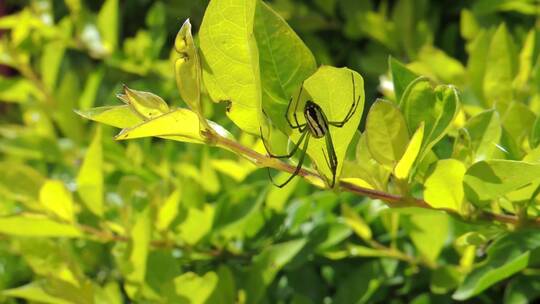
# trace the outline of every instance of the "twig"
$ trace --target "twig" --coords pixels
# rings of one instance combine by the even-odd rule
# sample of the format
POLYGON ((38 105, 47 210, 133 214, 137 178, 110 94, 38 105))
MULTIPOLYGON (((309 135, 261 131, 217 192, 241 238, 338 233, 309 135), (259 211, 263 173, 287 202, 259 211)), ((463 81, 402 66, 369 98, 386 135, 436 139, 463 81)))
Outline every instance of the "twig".
MULTIPOLYGON (((339 181, 339 186, 340 190, 384 201, 389 206, 393 208, 415 207, 445 212, 466 221, 471 221, 472 217, 466 217, 455 210, 446 208, 437 208, 430 205, 423 199, 398 195, 361 187, 348 182, 339 181)), ((266 155, 261 154, 233 140, 218 135, 214 133, 203 132, 203 136, 205 136, 217 146, 231 151, 247 159, 261 167, 269 167, 281 171, 292 173, 295 171, 295 167, 279 160, 266 155)), ((529 226, 540 227, 540 218, 530 219, 523 226, 523 221, 514 215, 501 214, 480 210, 474 216, 475 220, 495 222, 512 225, 516 227, 529 226)), ((306 169, 301 168, 298 175, 304 178, 309 182, 317 186, 324 183, 323 178, 318 174, 306 169)))

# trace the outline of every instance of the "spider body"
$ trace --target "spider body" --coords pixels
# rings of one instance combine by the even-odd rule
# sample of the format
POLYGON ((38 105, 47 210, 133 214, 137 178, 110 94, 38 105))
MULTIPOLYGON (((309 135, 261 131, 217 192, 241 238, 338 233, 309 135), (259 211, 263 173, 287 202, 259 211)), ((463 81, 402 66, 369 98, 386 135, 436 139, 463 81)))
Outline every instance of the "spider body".
POLYGON ((304 114, 307 126, 309 131, 314 138, 322 138, 327 134, 328 130, 328 121, 324 113, 319 105, 308 99, 304 108, 304 114))
POLYGON ((284 155, 276 155, 271 153, 262 134, 262 127, 260 130, 261 134, 261 138, 269 156, 275 158, 290 158, 297 152, 302 144, 300 156, 296 168, 290 177, 284 182, 280 184, 276 184, 269 172, 269 176, 274 185, 281 188, 287 184, 299 173, 303 163, 308 146, 311 137, 318 139, 324 138, 326 146, 322 151, 328 167, 332 174, 332 181, 327 181, 330 187, 334 187, 336 179, 336 175, 338 166, 338 162, 334 147, 329 126, 341 128, 350 120, 359 105, 361 96, 356 96, 356 89, 355 85, 354 74, 351 72, 352 90, 352 105, 342 121, 329 121, 323 110, 318 104, 311 100, 306 101, 302 112, 306 121, 300 125, 297 114, 303 87, 302 83, 292 112, 290 112, 293 102, 293 98, 290 99, 287 109, 286 118, 287 122, 292 130, 297 130, 301 135, 297 142, 288 154, 284 155))

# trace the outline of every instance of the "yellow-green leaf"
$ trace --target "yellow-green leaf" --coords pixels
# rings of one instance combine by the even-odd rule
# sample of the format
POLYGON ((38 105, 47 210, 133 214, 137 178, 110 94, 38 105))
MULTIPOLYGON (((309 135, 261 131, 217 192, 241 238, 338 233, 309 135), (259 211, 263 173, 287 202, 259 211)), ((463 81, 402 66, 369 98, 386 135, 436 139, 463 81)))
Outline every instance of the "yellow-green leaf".
MULTIPOLYGON (((199 118, 197 114, 187 109, 180 108, 160 116, 146 121, 140 124, 130 128, 123 129, 116 137, 117 140, 122 140, 154 136, 166 138, 185 142, 204 143, 205 139, 201 136, 199 126, 199 118)), ((215 130, 220 130, 220 132, 224 130, 221 126, 210 122, 210 123, 215 130)))
MULTIPOLYGON (((358 101, 358 105, 353 115, 343 127, 337 127, 329 126, 329 129, 338 163, 336 171, 336 181, 339 180, 339 176, 342 169, 344 158, 350 143, 356 132, 363 112, 365 95, 364 92, 364 85, 362 76, 356 72, 347 68, 337 68, 329 66, 321 66, 316 72, 304 82, 304 92, 299 100, 297 116, 300 124, 305 122, 303 110, 306 101, 310 99, 315 103, 319 105, 329 121, 338 122, 343 121, 352 106, 354 102, 358 101), (353 76, 354 78, 354 88, 353 85, 353 76)), ((328 180, 332 180, 332 173, 327 161, 324 153, 328 153, 326 140, 324 138, 311 138, 308 146, 307 153, 310 156, 318 170, 328 180)), ((291 134, 291 139, 296 143, 299 139, 301 135, 298 131, 291 134)), ((292 115, 293 109, 290 114, 292 115)))
POLYGON ((447 159, 443 160, 440 160, 436 163, 433 171, 425 182, 424 198, 429 205, 436 208, 442 208, 455 210, 459 212, 461 211, 464 197, 463 182, 466 170, 465 165, 460 161, 452 159, 447 159))
POLYGON ((178 232, 179 236, 182 240, 188 244, 193 245, 200 241, 211 229, 214 217, 215 209, 212 205, 206 204, 200 209, 194 207, 189 209, 185 221, 181 223, 178 227, 178 232))
POLYGON ((98 127, 91 143, 87 150, 76 180, 77 184, 77 190, 82 200, 91 212, 98 216, 102 216, 104 211, 103 202, 104 191, 103 178, 103 163, 102 140, 101 128, 98 127))
POLYGON ((211 99, 217 102, 222 101, 230 102, 227 113, 230 119, 238 126, 245 131, 255 134, 259 133, 261 110, 261 91, 259 67, 259 57, 253 29, 256 1, 252 0, 214 0, 209 3, 204 15, 199 34, 200 47, 203 70, 203 80, 211 99))
POLYGON ((125 97, 119 96, 121 100, 126 101, 132 108, 132 109, 144 119, 151 119, 159 116, 168 112, 169 112, 169 108, 167 104, 161 97, 149 92, 133 90, 124 85, 124 93, 125 97))
POLYGON ((194 43, 191 30, 191 24, 188 18, 183 24, 176 37, 175 42, 175 49, 180 58, 176 60, 175 65, 176 82, 181 96, 182 98, 195 113, 202 113, 200 98, 201 87, 200 83, 201 79, 201 71, 200 60, 198 55, 198 51, 194 43))
POLYGON ((200 304, 206 303, 206 301, 210 296, 216 287, 218 283, 218 277, 215 272, 208 272, 203 276, 199 276, 192 272, 187 272, 179 276, 174 279, 174 283, 176 294, 180 296, 188 301, 188 303, 202 303, 200 304))
POLYGON ((413 165, 419 154, 424 134, 424 124, 422 123, 416 131, 412 137, 403 156, 399 161, 394 169, 394 176, 399 179, 404 180, 408 177, 413 165))
POLYGON ((361 238, 365 240, 370 240, 372 237, 372 233, 370 228, 368 224, 358 215, 356 211, 346 204, 342 204, 341 207, 342 216, 345 218, 345 223, 361 238))
POLYGON ((181 193, 180 189, 176 189, 173 193, 170 194, 160 207, 158 213, 156 225, 157 229, 162 231, 166 230, 172 221, 174 220, 178 213, 178 209, 181 197, 181 193))
POLYGON ((132 268, 129 274, 127 274, 127 278, 131 283, 135 282, 140 283, 144 282, 146 273, 147 256, 148 256, 151 234, 151 227, 150 208, 148 205, 144 210, 137 214, 135 222, 130 232, 131 249, 129 258, 132 268))
POLYGON ((74 212, 72 195, 66 187, 62 181, 56 180, 47 180, 43 185, 40 191, 40 201, 43 206, 51 212, 60 218, 69 222, 74 222, 74 212))
POLYGON ((136 114, 129 105, 123 105, 119 106, 106 106, 93 108, 86 110, 75 110, 76 113, 84 118, 118 128, 127 128, 132 127, 142 122, 143 118, 136 114))
POLYGON ((57 222, 43 216, 26 214, 16 216, 0 217, 0 233, 16 236, 43 237, 78 237, 82 236, 81 231, 72 225, 57 222))
POLYGON ((392 169, 399 159, 400 160, 407 146, 409 140, 409 136, 405 120, 401 112, 393 103, 378 99, 372 106, 368 115, 366 125, 366 134, 367 144, 371 154, 376 161, 392 169))

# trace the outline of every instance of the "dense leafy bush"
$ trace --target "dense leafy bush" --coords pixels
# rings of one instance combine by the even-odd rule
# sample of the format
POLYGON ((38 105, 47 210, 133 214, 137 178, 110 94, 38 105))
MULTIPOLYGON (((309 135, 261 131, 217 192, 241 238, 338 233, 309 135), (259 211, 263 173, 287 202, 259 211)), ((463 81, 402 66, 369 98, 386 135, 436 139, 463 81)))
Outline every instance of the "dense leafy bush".
POLYGON ((10 14, 0 18, 0 63, 5 67, 0 78, 1 121, 0 232, 0 298, 3 302, 96 303, 444 303, 455 301, 526 303, 540 296, 537 255, 540 248, 538 196, 540 181, 540 33, 538 29, 538 2, 517 0, 468 2, 409 0, 388 1, 324 0, 307 1, 213 0, 208 3, 193 1, 57 1, 37 0, 22 4, 7 2, 10 14), (306 123, 302 112, 308 99, 319 105, 330 123, 351 115, 342 125, 334 122, 319 140, 311 130, 303 137, 294 125, 306 123), (302 139, 310 143, 289 160, 270 157, 261 135, 273 153, 286 154, 302 139), (278 183, 299 168, 298 177, 281 189, 271 185, 264 166, 278 183), (298 122, 287 105, 298 104, 298 122), (330 188, 334 173, 338 182, 330 188), (177 20, 192 17, 182 25, 177 20))

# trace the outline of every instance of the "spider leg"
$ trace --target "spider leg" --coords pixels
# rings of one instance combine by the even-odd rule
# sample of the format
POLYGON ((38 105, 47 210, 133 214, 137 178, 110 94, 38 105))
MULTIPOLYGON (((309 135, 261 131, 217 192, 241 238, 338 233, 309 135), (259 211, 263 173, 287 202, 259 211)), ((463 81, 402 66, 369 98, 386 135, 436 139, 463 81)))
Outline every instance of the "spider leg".
POLYGON ((360 98, 360 94, 355 100, 356 92, 354 77, 354 75, 351 71, 352 82, 353 86, 353 102, 347 114, 343 120, 342 121, 338 121, 328 122, 328 124, 337 127, 341 127, 351 119, 357 108, 359 104, 360 98))
POLYGON ((299 172, 301 170, 305 156, 307 152, 307 149, 310 137, 308 131, 304 134, 308 134, 304 143, 303 148, 303 152, 300 157, 299 160, 298 164, 291 176, 284 182, 280 184, 277 184, 273 179, 270 173, 269 167, 268 169, 267 167, 270 179, 275 186, 281 188, 288 184, 299 172))
POLYGON ((329 168, 332 174, 332 181, 330 185, 331 188, 333 188, 335 184, 337 168, 338 164, 337 158, 331 136, 330 132, 327 132, 325 138, 326 145, 328 153, 328 157, 324 150, 323 148, 322 150, 323 154, 329 168))
POLYGON ((292 97, 290 98, 289 103, 287 107, 286 118, 289 125, 292 129, 301 128, 307 124, 300 124, 298 120, 297 113, 298 106, 303 88, 303 82, 302 82, 296 101, 293 113, 294 120, 296 124, 294 126, 290 119, 290 113, 289 113, 291 105, 293 101, 292 97))
POLYGON ((288 154, 284 155, 276 155, 271 152, 270 151, 269 147, 262 133, 262 127, 260 127, 260 136, 266 151, 269 156, 275 158, 280 158, 278 159, 285 158, 289 158, 293 156, 296 152, 298 149, 300 145, 304 140, 306 136, 309 132, 303 132, 306 130, 305 127, 299 131, 303 133, 302 134, 298 141, 294 146, 292 150, 288 154))

